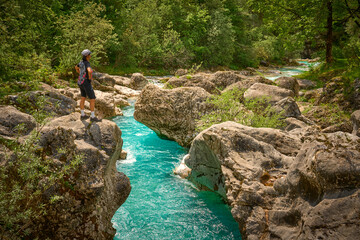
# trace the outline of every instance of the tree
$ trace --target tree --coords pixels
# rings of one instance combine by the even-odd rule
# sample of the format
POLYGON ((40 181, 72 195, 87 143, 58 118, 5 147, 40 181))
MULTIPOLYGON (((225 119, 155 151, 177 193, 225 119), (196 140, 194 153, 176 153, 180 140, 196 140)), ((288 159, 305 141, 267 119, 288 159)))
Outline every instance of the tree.
POLYGON ((298 39, 302 40, 303 45, 306 39, 316 43, 318 39, 322 39, 325 50, 325 58, 327 63, 331 63, 333 60, 333 44, 339 40, 335 39, 335 35, 339 39, 340 33, 344 33, 344 24, 357 15, 359 10, 359 1, 355 0, 307 0, 303 1, 297 0, 286 0, 273 1, 267 0, 261 1, 248 0, 247 2, 252 10, 258 14, 264 19, 264 24, 273 24, 276 22, 277 29, 273 29, 273 33, 277 36, 285 35, 290 36, 299 32, 301 35, 298 39))
POLYGON ((81 10, 72 12, 70 15, 61 16, 58 22, 59 28, 61 29, 61 33, 56 38, 56 43, 60 49, 58 56, 60 64, 58 68, 60 72, 65 73, 74 68, 75 64, 79 62, 81 57, 80 53, 84 49, 89 49, 93 52, 92 63, 95 65, 106 62, 107 58, 107 51, 106 53, 107 45, 111 42, 116 45, 116 35, 112 33, 114 29, 109 20, 101 17, 102 12, 105 10, 105 6, 100 4, 90 3, 81 10))

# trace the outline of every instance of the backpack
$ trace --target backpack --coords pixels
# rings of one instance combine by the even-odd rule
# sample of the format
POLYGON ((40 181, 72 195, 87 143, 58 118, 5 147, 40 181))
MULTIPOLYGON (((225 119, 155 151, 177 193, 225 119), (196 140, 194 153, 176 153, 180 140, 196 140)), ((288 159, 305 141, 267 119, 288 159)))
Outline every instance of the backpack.
POLYGON ((80 72, 79 77, 77 82, 79 86, 83 84, 85 82, 86 76, 86 67, 83 61, 80 61, 79 65, 78 63, 80 70, 80 72))

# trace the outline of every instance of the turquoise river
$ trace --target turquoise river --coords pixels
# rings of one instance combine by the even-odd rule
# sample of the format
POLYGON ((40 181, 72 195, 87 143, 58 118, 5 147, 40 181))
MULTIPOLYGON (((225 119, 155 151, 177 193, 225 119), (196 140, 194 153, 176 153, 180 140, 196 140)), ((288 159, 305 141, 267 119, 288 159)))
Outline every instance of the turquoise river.
MULTIPOLYGON (((133 118, 134 109, 133 105, 122 110, 125 116, 119 116, 113 119, 122 131, 124 143, 123 149, 128 152, 127 160, 119 161, 117 167, 119 171, 123 172, 130 178, 132 189, 129 197, 126 201, 118 210, 112 219, 113 225, 117 232, 114 240, 124 239, 128 240, 147 239, 161 240, 166 239, 192 239, 196 240, 209 239, 224 240, 241 239, 238 225, 233 218, 229 208, 223 201, 220 196, 213 192, 199 191, 188 181, 174 175, 173 171, 188 151, 172 141, 161 139, 150 129, 133 118)), ((291 76, 309 70, 312 64, 300 62, 304 65, 297 67, 291 67, 278 69, 277 73, 266 75, 268 79, 274 80, 282 76, 291 76)))
POLYGON ((114 239, 136 240, 141 239, 198 239, 227 239, 241 239, 238 225, 233 218, 229 208, 215 192, 199 191, 188 181, 180 178, 172 173, 187 151, 175 142, 159 138, 153 131, 133 118, 134 106, 123 109, 124 116, 119 116, 113 119, 121 129, 124 142, 123 149, 128 152, 127 160, 119 161, 117 167, 119 171, 123 172, 130 178, 132 189, 130 195, 126 201, 118 210, 112 219, 113 225, 117 232, 114 239))

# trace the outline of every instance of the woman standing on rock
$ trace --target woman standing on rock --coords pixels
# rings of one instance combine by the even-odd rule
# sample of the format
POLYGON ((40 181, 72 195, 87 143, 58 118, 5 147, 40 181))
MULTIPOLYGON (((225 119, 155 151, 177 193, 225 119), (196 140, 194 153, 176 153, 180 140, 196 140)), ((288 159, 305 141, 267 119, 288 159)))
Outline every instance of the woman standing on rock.
POLYGON ((81 120, 84 120, 88 118, 85 114, 84 110, 86 97, 90 98, 90 109, 91 113, 90 120, 92 122, 97 122, 102 121, 95 117, 95 99, 96 99, 94 91, 91 84, 92 76, 93 71, 90 65, 89 61, 91 57, 91 51, 87 49, 86 49, 82 51, 82 61, 80 61, 80 63, 75 66, 76 71, 80 74, 78 82, 79 88, 80 86, 81 96, 80 104, 81 116, 81 120))

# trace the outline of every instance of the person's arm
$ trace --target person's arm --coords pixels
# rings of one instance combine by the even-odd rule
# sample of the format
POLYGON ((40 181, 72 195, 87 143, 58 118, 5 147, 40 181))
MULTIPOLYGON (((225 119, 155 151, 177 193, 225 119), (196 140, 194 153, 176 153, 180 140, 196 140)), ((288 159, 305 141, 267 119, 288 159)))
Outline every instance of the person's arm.
POLYGON ((88 66, 87 70, 88 72, 89 80, 92 80, 93 79, 92 76, 93 71, 90 66, 89 68, 88 66))
POLYGON ((75 68, 76 72, 80 74, 80 69, 78 65, 75 65, 75 68))

